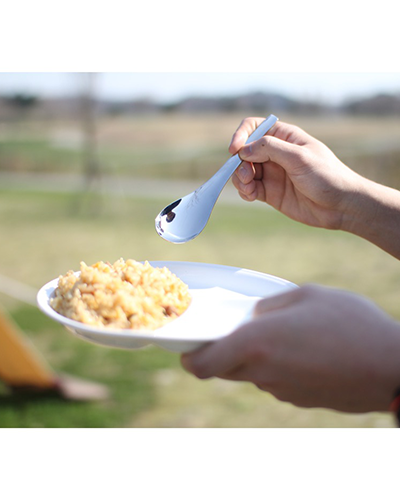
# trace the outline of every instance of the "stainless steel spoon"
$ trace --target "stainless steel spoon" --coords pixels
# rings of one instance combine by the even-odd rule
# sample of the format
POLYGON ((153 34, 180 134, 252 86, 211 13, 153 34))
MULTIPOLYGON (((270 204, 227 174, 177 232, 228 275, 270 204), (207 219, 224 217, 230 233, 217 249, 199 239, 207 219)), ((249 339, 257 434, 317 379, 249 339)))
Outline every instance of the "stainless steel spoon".
MULTIPOLYGON (((175 201, 163 209, 158 215, 155 220, 155 224, 156 230, 161 237, 168 241, 175 243, 184 243, 195 238, 204 228, 208 221, 214 206, 222 190, 237 168, 243 162, 237 153, 229 159, 212 177, 196 190, 182 198, 175 201)), ((258 140, 263 137, 267 132, 276 122, 278 118, 272 114, 267 119, 263 121, 249 137, 245 144, 258 140)))

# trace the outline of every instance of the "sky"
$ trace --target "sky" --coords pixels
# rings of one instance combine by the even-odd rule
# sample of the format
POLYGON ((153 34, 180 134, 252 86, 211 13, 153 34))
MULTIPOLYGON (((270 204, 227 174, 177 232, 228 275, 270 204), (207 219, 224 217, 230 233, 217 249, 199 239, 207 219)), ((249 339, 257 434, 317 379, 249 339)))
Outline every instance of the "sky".
MULTIPOLYGON (((379 93, 400 93, 400 73, 370 72, 372 73, 306 72, 297 73, 289 72, 252 73, 240 72, 235 73, 221 72, 154 72, 110 73, 96 73, 93 84, 96 97, 119 101, 128 99, 147 98, 163 103, 174 102, 189 96, 227 96, 254 91, 273 92, 303 100, 309 100, 337 104, 350 99, 366 97, 379 93)), ((0 76, 0 95, 19 92, 32 93, 42 97, 57 97, 67 95, 76 95, 81 92, 85 81, 85 73, 61 72, 44 73, 2 72, 0 76)))

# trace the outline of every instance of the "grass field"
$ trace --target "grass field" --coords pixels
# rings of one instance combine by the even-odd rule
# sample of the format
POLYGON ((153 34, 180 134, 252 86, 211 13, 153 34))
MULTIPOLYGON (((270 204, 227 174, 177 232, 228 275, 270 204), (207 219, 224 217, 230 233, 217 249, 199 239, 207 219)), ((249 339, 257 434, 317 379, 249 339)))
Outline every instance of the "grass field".
MULTIPOLYGON (((206 179, 227 160, 227 151, 231 136, 244 116, 233 114, 199 114, 195 115, 177 114, 162 114, 153 116, 101 117, 97 122, 96 148, 99 167, 103 173, 122 174, 151 178, 206 179)), ((324 116, 316 117, 294 116, 282 114, 278 117, 283 121, 297 124, 332 148, 335 153, 352 168, 372 178, 400 187, 398 167, 400 160, 400 121, 394 117, 378 117, 324 116)), ((45 122, 0 123, 0 171, 28 172, 80 172, 82 168, 82 147, 84 140, 81 123, 74 121, 43 121, 45 122)))
MULTIPOLYGON (((331 232, 302 226, 259 204, 218 203, 207 228, 198 238, 184 245, 172 245, 159 238, 154 229, 154 218, 161 208, 171 201, 167 192, 165 198, 152 197, 147 191, 140 197, 0 189, 0 274, 36 288, 69 269, 77 269, 81 260, 89 264, 99 261, 117 259, 194 261, 243 267, 283 277, 301 285, 307 281, 351 290, 369 297, 385 310, 399 319, 398 284, 400 280, 399 262, 363 240, 341 232, 331 232)), ((74 337, 35 308, 0 293, 0 301, 55 370, 107 384, 111 391, 110 400, 100 403, 67 403, 54 398, 24 400, 10 397, 4 387, 0 387, 0 427, 391 427, 394 423, 389 414, 344 415, 326 410, 305 410, 283 403, 247 384, 237 384, 220 380, 199 381, 181 369, 178 355, 154 347, 128 352, 88 344, 74 337)), ((161 176, 204 178, 226 158, 226 150, 233 131, 241 118, 227 115, 212 120, 206 117, 180 117, 147 118, 146 120, 118 120, 100 123, 100 150, 109 174, 118 171, 156 178, 161 176)), ((77 137, 71 133, 72 125, 27 125, 17 133, 6 127, 0 130, 0 170, 24 171, 80 171, 80 150, 70 146, 77 137), (68 146, 64 137, 74 138, 68 146), (46 156, 49 148, 55 156, 46 156)), ((399 126, 393 120, 376 121, 346 119, 341 121, 304 119, 299 124, 334 147, 340 148, 360 166, 360 158, 370 150, 368 158, 380 159, 378 151, 386 145, 388 152, 399 137, 399 126)), ((375 168, 372 175, 387 175, 375 168)))
MULTIPOLYGON (((114 204, 111 198, 102 198, 100 216, 96 218, 71 210, 77 198, 75 194, 16 193, 2 191, 0 198, 0 231, 3 243, 0 250, 0 274, 19 280, 36 288, 65 270, 77 268, 81 259, 90 264, 100 259, 112 261, 120 257, 139 259, 198 261, 249 268, 283 277, 298 283, 313 282, 346 288, 369 296, 390 313, 398 315, 397 292, 400 270, 397 261, 370 245, 347 234, 328 232, 305 227, 290 221, 274 211, 255 205, 218 205, 208 226, 200 237, 185 245, 171 245, 159 238, 154 229, 154 216, 166 200, 136 199, 125 200, 123 208, 114 204)), ((55 370, 105 383, 111 388, 111 400, 100 403, 66 403, 56 399, 19 401, 3 395, 0 401, 0 427, 199 427, 333 427, 392 426, 391 416, 381 414, 347 415, 321 410, 304 410, 279 402, 248 384, 236 384, 220 380, 198 381, 181 369, 178 355, 154 347, 130 352, 104 348, 86 343, 72 336, 33 307, 24 305, 2 295, 2 301, 22 329, 55 370)))

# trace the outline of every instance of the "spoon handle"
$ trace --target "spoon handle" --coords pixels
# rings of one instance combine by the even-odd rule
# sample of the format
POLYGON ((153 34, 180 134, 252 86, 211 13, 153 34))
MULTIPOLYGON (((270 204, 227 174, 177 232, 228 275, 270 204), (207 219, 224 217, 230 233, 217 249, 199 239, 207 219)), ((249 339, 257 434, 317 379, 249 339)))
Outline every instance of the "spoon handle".
POLYGON ((251 142, 253 142, 262 138, 278 120, 278 119, 275 115, 271 114, 259 125, 249 137, 245 144, 247 144, 251 142))
MULTIPOLYGON (((197 191, 202 190, 202 191, 209 190, 213 192, 208 194, 215 197, 215 202, 223 188, 242 161, 237 153, 229 159, 207 182, 200 187, 197 191)), ((278 118, 271 114, 261 123, 249 137, 246 142, 246 144, 256 141, 262 138, 278 120, 278 118)))

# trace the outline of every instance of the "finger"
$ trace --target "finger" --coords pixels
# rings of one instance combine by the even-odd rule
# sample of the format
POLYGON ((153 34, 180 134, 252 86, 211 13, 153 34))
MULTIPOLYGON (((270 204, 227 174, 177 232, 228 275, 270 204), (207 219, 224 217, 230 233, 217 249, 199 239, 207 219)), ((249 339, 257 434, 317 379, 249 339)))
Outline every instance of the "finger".
POLYGON ((246 346, 250 340, 240 329, 233 333, 194 352, 186 353, 181 356, 181 363, 186 370, 192 373, 197 377, 201 379, 205 379, 216 376, 221 376, 233 371, 243 363, 245 358, 246 346))
POLYGON ((245 194, 241 192, 239 192, 239 196, 245 201, 249 202, 253 202, 257 200, 258 199, 257 190, 256 188, 254 191, 253 191, 249 194, 245 194))
MULTIPOLYGON (((284 141, 299 145, 305 145, 316 141, 315 138, 307 133, 298 126, 279 121, 265 134, 268 136, 273 136, 284 141)), ((229 148, 230 154, 236 154, 245 144, 251 134, 264 120, 264 118, 256 117, 250 117, 243 120, 233 136, 229 148)))
POLYGON ((201 379, 216 377, 232 380, 238 380, 258 382, 260 367, 263 366, 263 383, 270 383, 270 378, 266 372, 271 361, 271 356, 274 349, 274 338, 281 338, 287 324, 294 321, 291 315, 284 314, 279 311, 268 315, 263 315, 243 325, 229 335, 206 346, 200 350, 182 355, 181 362, 185 369, 201 379))
POLYGON ((251 198, 253 202, 257 195, 257 188, 256 181, 252 180, 251 182, 247 184, 243 184, 238 178, 235 174, 232 178, 232 182, 234 186, 238 191, 240 195, 245 197, 246 201, 250 201, 251 198))
POLYGON ((242 164, 236 169, 235 173, 239 181, 244 184, 247 184, 253 180, 255 175, 255 169, 254 165, 250 162, 242 162, 242 164))
POLYGON ((304 145, 312 143, 317 141, 314 137, 309 134, 299 127, 291 124, 280 121, 278 121, 267 133, 266 135, 275 137, 282 140, 293 144, 300 145, 304 145))
POLYGON ((253 312, 253 316, 256 317, 266 313, 290 307, 307 299, 313 294, 319 295, 319 293, 316 286, 312 285, 306 285, 289 291, 281 293, 262 299, 256 303, 253 312))
POLYGON ((237 168, 234 174, 238 177, 238 180, 244 184, 250 183, 253 179, 256 180, 261 180, 263 177, 263 166, 259 163, 254 164, 250 162, 243 161, 241 165, 237 168))
POLYGON ((264 173, 263 166, 259 163, 254 164, 252 163, 254 170, 254 180, 262 180, 264 176, 264 173))
POLYGON ((233 155, 237 153, 244 145, 253 131, 265 120, 265 118, 259 117, 250 117, 244 119, 241 123, 236 131, 233 136, 229 148, 229 152, 233 155))
POLYGON ((302 163, 302 147, 295 144, 290 143, 276 137, 267 135, 260 139, 242 147, 242 149, 238 152, 241 159, 248 162, 258 163, 262 163, 270 161, 277 163, 287 170, 288 170, 302 163))

